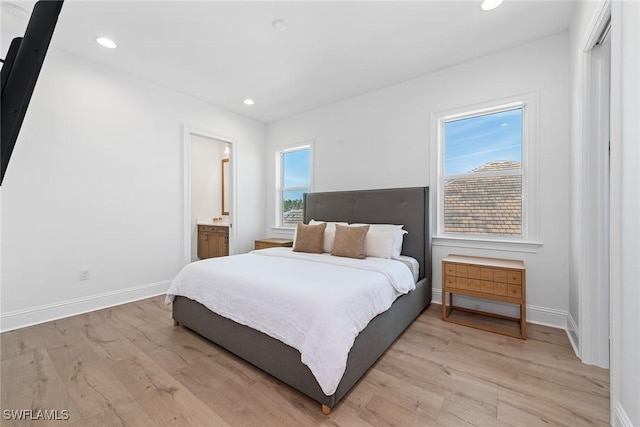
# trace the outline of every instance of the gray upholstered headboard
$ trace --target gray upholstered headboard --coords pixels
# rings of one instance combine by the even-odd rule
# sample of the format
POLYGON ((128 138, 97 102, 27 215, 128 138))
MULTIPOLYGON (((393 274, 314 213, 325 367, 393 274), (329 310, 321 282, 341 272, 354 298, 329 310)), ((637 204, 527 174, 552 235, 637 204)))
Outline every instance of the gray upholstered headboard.
POLYGON ((402 254, 416 258, 420 265, 420 279, 427 277, 431 282, 431 236, 429 198, 429 187, 416 187, 409 188, 331 192, 309 193, 304 195, 304 222, 308 223, 311 219, 327 221, 343 221, 351 223, 386 224, 402 224, 408 233, 404 237, 402 254))

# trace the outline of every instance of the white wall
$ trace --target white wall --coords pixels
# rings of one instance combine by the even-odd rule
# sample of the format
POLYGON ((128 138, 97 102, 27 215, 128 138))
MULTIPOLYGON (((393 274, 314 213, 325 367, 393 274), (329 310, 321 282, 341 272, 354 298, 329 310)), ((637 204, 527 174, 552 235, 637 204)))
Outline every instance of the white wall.
MULTIPOLYGON (((267 125, 267 168, 266 173, 267 212, 266 235, 277 235, 279 231, 270 229, 274 222, 274 151, 276 147, 310 139, 315 139, 314 166, 314 191, 385 188, 429 185, 430 117, 431 113, 539 90, 539 153, 542 172, 540 179, 540 239, 544 245, 536 253, 484 250, 442 246, 433 246, 434 300, 439 301, 441 285, 441 258, 451 253, 523 259, 527 267, 527 302, 530 307, 529 319, 565 328, 568 305, 569 184, 569 89, 568 34, 561 34, 423 76, 419 78, 267 125)), ((515 309, 500 307, 505 312, 514 313, 515 309)))
POLYGON ((236 250, 251 250, 255 238, 263 233, 264 194, 255 184, 264 174, 264 125, 258 122, 51 48, 46 59, 2 186, 2 287, 1 292, 2 330, 163 292, 182 265, 184 255, 183 182, 183 125, 214 134, 228 136, 236 142, 234 146, 238 180, 237 197, 236 250), (90 268, 90 281, 79 281, 79 270, 90 268))
POLYGON ((197 135, 191 135, 190 141, 191 147, 191 234, 191 260, 197 260, 197 218, 210 219, 222 216, 222 159, 225 158, 224 151, 226 143, 197 135))

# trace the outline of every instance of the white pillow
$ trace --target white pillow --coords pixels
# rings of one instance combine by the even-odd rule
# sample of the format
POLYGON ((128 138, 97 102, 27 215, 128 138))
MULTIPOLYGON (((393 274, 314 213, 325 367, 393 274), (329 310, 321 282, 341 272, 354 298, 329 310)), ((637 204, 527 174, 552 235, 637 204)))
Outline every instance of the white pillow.
POLYGON ((370 257, 384 258, 388 259, 392 258, 395 238, 394 233, 395 232, 375 230, 370 230, 367 234, 365 242, 365 256, 370 257))
MULTIPOLYGON (((365 242, 365 250, 366 256, 371 256, 385 258, 391 258, 396 259, 400 257, 402 250, 403 236, 409 232, 402 229, 404 225, 382 224, 369 224, 370 226, 366 241, 369 241, 369 235, 372 235, 371 242, 365 242)), ((368 224, 351 224, 355 226, 368 224)))
MULTIPOLYGON (((327 225, 325 229, 324 236, 323 248, 323 252, 327 253, 331 253, 333 249, 335 238, 336 229, 335 225, 337 224, 345 226, 349 226, 347 222, 326 222, 327 225)), ((313 219, 309 220, 309 225, 312 225, 325 223, 325 221, 317 221, 313 219)))

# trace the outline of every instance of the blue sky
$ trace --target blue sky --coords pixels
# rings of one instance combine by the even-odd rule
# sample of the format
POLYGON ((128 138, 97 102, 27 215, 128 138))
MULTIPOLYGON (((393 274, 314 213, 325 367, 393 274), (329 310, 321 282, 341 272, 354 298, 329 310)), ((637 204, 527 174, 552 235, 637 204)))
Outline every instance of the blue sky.
POLYGON ((473 169, 490 161, 499 160, 509 160, 521 162, 522 156, 521 140, 522 136, 522 108, 503 112, 452 121, 445 123, 445 174, 457 174, 466 173, 473 169))
MULTIPOLYGON (((309 186, 310 176, 310 150, 301 150, 285 153, 283 157, 284 163, 284 187, 309 186)), ((302 199, 302 195, 305 191, 289 191, 284 193, 284 199, 302 199)))

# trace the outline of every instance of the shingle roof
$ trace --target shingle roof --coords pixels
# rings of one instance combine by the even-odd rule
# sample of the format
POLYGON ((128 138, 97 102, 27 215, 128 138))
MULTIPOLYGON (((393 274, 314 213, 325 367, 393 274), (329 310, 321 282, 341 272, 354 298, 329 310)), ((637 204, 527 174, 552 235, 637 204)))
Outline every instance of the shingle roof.
MULTIPOLYGON (((509 236, 521 235, 522 213, 522 176, 503 176, 499 177, 467 178, 451 180, 445 184, 444 205, 445 216, 444 220, 445 232, 449 233, 505 235, 509 236)), ((520 169, 520 163, 511 161, 495 161, 484 164, 471 172, 477 172, 520 169)))
POLYGON ((303 221, 303 209, 295 209, 283 213, 283 225, 295 225, 298 223, 303 221))

